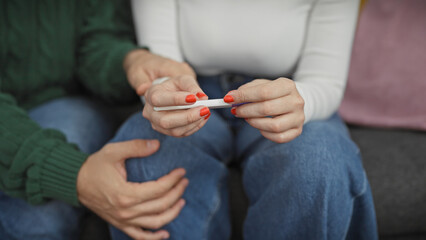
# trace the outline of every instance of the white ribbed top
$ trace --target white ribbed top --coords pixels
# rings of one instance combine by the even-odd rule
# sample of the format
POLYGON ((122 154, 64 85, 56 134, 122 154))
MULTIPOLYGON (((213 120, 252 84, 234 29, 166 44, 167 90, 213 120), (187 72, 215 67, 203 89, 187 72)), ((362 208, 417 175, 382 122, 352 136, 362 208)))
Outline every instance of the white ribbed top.
POLYGON ((180 61, 188 61, 198 74, 209 75, 224 73, 239 73, 271 79, 283 76, 292 78, 305 101, 305 109, 306 121, 326 118, 336 111, 339 105, 345 88, 353 36, 356 24, 359 1, 355 0, 161 0, 132 0, 137 36, 140 44, 149 47, 152 52, 180 61))

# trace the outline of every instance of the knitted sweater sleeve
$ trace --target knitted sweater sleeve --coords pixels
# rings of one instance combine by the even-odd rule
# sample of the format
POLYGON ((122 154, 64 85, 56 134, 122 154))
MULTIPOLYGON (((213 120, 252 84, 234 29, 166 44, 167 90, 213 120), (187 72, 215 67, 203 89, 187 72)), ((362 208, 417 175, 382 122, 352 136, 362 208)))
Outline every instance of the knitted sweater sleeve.
POLYGON ((305 122, 316 120, 325 119, 338 110, 346 84, 353 39, 356 24, 359 2, 358 0, 317 0, 312 10, 311 16, 307 28, 307 36, 304 48, 296 71, 294 75, 294 79, 298 90, 304 99, 305 103, 305 122))
POLYGON ((0 190, 10 196, 22 198, 33 204, 38 204, 50 199, 57 199, 62 200, 73 205, 78 205, 78 200, 76 190, 76 180, 80 167, 87 157, 87 155, 80 152, 75 145, 67 143, 64 135, 57 131, 49 129, 43 129, 30 119, 25 110, 18 107, 15 100, 11 95, 0 92, 0 190))
POLYGON ((106 1, 98 0, 83 1, 85 5, 83 9, 84 13, 83 26, 79 29, 80 39, 77 52, 78 64, 77 73, 79 79, 86 88, 99 97, 111 102, 126 102, 136 98, 135 92, 128 83, 123 67, 123 60, 127 53, 137 47, 135 43, 130 5, 129 1, 111 0, 106 1))

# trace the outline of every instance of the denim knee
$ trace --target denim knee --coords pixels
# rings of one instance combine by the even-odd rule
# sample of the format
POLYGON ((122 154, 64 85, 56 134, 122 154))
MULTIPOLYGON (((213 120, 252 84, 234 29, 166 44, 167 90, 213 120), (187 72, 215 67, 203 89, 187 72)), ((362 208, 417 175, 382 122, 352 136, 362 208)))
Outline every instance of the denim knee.
POLYGON ((305 125, 303 134, 289 143, 281 144, 274 143, 266 139, 262 141, 245 161, 244 165, 243 182, 250 204, 245 224, 245 238, 250 239, 257 239, 262 236, 257 233, 263 228, 269 235, 265 238, 272 239, 344 239, 350 224, 354 208, 353 204, 356 197, 365 193, 367 188, 367 180, 362 165, 358 149, 342 126, 331 120, 314 122, 305 125))
MULTIPOLYGON (((366 191, 367 181, 362 164, 358 147, 354 144, 347 133, 338 128, 333 124, 319 121, 306 125, 301 136, 291 142, 283 144, 274 143, 268 140, 264 140, 264 143, 259 145, 252 155, 247 158, 244 165, 244 180, 247 186, 255 185, 259 185, 259 191, 270 184, 274 184, 278 188, 283 182, 290 182, 296 185, 301 189, 305 187, 311 189, 318 189, 318 187, 334 186, 333 189, 346 187, 350 194, 354 197, 361 195, 366 191)), ((249 191, 254 191, 254 188, 250 188, 249 191)))
POLYGON ((222 162, 227 162, 233 155, 233 136, 231 131, 223 119, 221 119, 216 112, 212 111, 211 116, 205 126, 192 135, 184 138, 175 138, 160 133, 152 129, 151 124, 148 120, 142 117, 142 113, 139 112, 134 114, 124 122, 117 132, 114 138, 109 142, 114 142, 125 141, 135 139, 156 139, 160 141, 160 151, 163 151, 162 146, 164 141, 171 141, 175 144, 177 144, 176 147, 171 147, 172 150, 180 145, 188 148, 189 153, 196 148, 222 162))
MULTIPOLYGON (((186 138, 175 138, 161 134, 153 130, 149 121, 143 118, 140 113, 136 113, 125 122, 119 130, 112 142, 122 141, 134 139, 159 139, 161 148, 153 155, 142 158, 135 158, 126 160, 126 167, 128 180, 134 182, 143 182, 158 179, 176 168, 181 167, 186 169, 186 176, 189 180, 189 184, 183 196, 187 203, 177 218, 165 227, 175 239, 206 239, 210 229, 214 227, 216 236, 221 236, 215 239, 225 239, 230 233, 227 215, 228 204, 227 197, 223 192, 227 177, 227 170, 225 165, 221 160, 225 158, 231 150, 231 144, 226 144, 231 140, 229 129, 220 127, 220 121, 213 113, 206 125, 196 133, 186 138), (221 221, 213 227, 211 223, 215 220, 217 215, 221 215, 221 221), (223 140, 214 145, 215 137, 223 140)), ((127 239, 113 228, 114 239, 127 239)))

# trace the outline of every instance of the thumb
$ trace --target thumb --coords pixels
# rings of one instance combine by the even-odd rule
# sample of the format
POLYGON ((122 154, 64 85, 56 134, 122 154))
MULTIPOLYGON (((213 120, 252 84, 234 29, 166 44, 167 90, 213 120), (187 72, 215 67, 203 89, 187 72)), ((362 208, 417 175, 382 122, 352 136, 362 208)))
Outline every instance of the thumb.
POLYGON ((195 77, 188 75, 183 75, 176 78, 176 83, 178 86, 180 90, 189 92, 195 94, 201 92, 203 92, 198 83, 195 77))
POLYGON ((159 148, 160 144, 158 140, 148 140, 137 139, 133 140, 113 143, 106 145, 107 150, 107 154, 113 157, 113 159, 120 161, 125 160, 129 158, 144 157, 151 155, 156 152, 159 148))

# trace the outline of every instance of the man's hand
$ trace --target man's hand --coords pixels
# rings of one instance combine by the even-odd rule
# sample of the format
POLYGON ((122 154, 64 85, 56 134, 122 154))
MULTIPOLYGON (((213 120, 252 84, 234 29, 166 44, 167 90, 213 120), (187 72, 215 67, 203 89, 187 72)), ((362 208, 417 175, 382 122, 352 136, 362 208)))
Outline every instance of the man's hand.
POLYGON ((173 170, 168 174, 155 181, 136 183, 126 182, 125 160, 129 158, 149 156, 158 150, 160 143, 156 140, 133 140, 131 141, 107 144, 99 151, 91 155, 83 165, 80 170, 77 180, 77 191, 80 202, 104 219, 130 236, 135 239, 165 239, 169 237, 169 233, 165 230, 153 231, 142 229, 158 229, 170 222, 177 217, 186 202, 181 198, 185 189, 188 184, 188 179, 184 178, 185 170, 181 168, 173 170))
POLYGON ((153 54, 146 50, 142 49, 138 49, 130 52, 126 55, 124 62, 124 69, 127 75, 128 80, 131 86, 134 88, 138 95, 142 96, 145 92, 151 85, 151 84, 155 79, 163 77, 173 77, 183 75, 189 75, 195 78, 195 73, 191 67, 187 63, 183 63, 179 62, 153 54))

